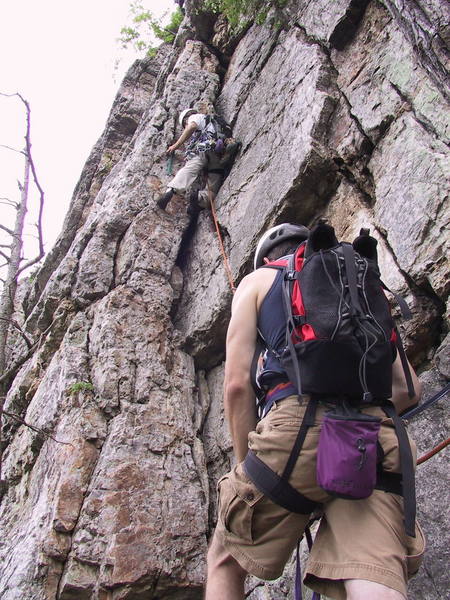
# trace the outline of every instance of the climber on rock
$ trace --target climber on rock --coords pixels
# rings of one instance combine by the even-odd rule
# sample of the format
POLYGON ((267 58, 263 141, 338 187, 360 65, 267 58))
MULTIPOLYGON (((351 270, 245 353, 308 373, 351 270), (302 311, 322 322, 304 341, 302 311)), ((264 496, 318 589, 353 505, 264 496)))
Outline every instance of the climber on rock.
POLYGON ((202 208, 206 208, 209 203, 209 193, 213 199, 220 188, 226 169, 240 148, 240 144, 231 139, 231 130, 224 120, 217 116, 200 114, 194 109, 190 108, 182 111, 179 117, 179 124, 184 128, 182 134, 176 142, 168 147, 167 154, 171 155, 181 146, 187 142, 185 153, 186 163, 169 183, 166 191, 157 201, 158 206, 164 210, 174 194, 184 194, 202 172, 207 172, 207 185, 205 189, 192 191, 189 196, 188 214, 193 214, 202 208))
MULTIPOLYGON (((317 483, 316 459, 319 434, 326 411, 344 401, 341 394, 317 397, 296 393, 297 387, 285 371, 282 352, 286 342, 286 298, 283 294, 284 271, 279 266, 283 257, 291 270, 286 255, 291 255, 308 236, 308 230, 303 226, 284 224, 272 228, 262 237, 256 251, 254 272, 244 278, 238 287, 232 302, 232 313, 227 335, 224 387, 224 405, 237 464, 218 482, 218 522, 208 553, 208 568, 205 600, 243 600, 245 579, 248 574, 267 580, 279 578, 310 518, 313 509, 319 502, 323 515, 306 568, 305 584, 330 598, 342 600, 405 600, 407 580, 419 567, 424 544, 420 529, 416 525, 414 538, 405 532, 403 503, 397 488, 377 486, 367 498, 351 500, 330 495, 317 483), (305 415, 314 400, 315 406, 291 479, 294 499, 283 491, 285 504, 298 502, 296 494, 307 504, 307 510, 292 512, 273 499, 281 487, 279 483, 305 415), (259 404, 263 409, 263 416, 257 425, 255 391, 250 374, 258 352, 258 340, 266 341, 265 402, 259 404), (263 467, 262 472, 266 478, 266 492, 256 485, 249 459, 263 467)), ((379 443, 385 455, 379 468, 390 472, 382 481, 399 480, 401 446, 391 421, 382 410, 383 403, 360 409, 365 414, 361 421, 376 420, 380 423, 379 443), (367 419, 365 415, 373 415, 376 419, 367 419)), ((416 396, 408 386, 399 355, 392 364, 391 410, 398 413, 418 402, 420 383, 410 368, 416 396)), ((338 368, 323 361, 319 379, 325 379, 328 369, 338 368)))

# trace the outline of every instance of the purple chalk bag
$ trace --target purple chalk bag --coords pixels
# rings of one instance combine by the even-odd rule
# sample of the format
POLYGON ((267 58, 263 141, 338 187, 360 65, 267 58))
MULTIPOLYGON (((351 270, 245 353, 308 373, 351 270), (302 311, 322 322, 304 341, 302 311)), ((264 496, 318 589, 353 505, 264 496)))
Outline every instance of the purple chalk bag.
POLYGON ((355 411, 345 413, 327 412, 324 418, 319 439, 317 461, 317 484, 328 493, 333 496, 349 499, 363 499, 371 495, 376 484, 377 442, 381 419, 355 411))

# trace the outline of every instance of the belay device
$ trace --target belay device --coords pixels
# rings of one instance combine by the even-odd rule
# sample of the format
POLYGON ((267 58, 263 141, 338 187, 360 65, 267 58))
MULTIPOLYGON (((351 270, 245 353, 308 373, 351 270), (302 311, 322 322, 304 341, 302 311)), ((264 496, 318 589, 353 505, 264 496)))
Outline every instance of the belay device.
MULTIPOLYGON (((365 228, 352 244, 337 241, 333 228, 320 220, 309 236, 288 259, 281 259, 265 266, 284 271, 283 298, 286 317, 286 345, 281 354, 269 346, 267 350, 275 355, 300 395, 308 394, 311 398, 283 474, 277 475, 250 450, 244 462, 245 471, 259 489, 275 502, 293 512, 309 515, 316 505, 288 483, 308 430, 314 423, 317 404, 321 399, 336 407, 325 415, 319 441, 317 481, 331 495, 352 499, 368 497, 375 488, 404 495, 405 529, 408 535, 415 536, 415 499, 413 458, 406 432, 389 399, 392 393, 392 363, 397 349, 401 358, 410 397, 414 396, 412 379, 398 331, 395 327, 383 289, 387 289, 381 281, 377 263, 376 241, 365 228), (363 414, 360 409, 371 405, 380 406, 393 421, 399 442, 402 475, 383 471, 381 465, 380 447, 377 441, 380 419, 363 414)), ((410 312, 403 299, 396 297, 405 317, 410 318, 410 312)))

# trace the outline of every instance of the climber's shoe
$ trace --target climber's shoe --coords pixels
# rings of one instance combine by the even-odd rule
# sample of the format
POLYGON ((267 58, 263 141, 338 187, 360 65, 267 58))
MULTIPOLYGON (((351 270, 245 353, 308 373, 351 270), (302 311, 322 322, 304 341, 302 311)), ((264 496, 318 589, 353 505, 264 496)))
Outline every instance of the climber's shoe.
POLYGON ((187 213, 188 215, 193 216, 197 215, 200 212, 201 208, 199 204, 199 195, 198 190, 194 190, 189 194, 188 198, 189 204, 188 202, 187 213))
POLYGON ((164 210, 174 194, 174 190, 171 188, 169 188, 164 195, 163 195, 157 200, 157 204, 160 208, 164 210))

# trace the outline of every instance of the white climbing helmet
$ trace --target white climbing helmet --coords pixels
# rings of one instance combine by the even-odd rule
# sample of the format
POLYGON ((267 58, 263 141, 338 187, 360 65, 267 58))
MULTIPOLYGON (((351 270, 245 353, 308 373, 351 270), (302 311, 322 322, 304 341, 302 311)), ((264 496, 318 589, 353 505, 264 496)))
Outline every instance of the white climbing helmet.
POLYGON ((190 108, 183 110, 180 114, 179 119, 179 123, 182 127, 183 125, 184 118, 191 114, 195 114, 196 112, 196 110, 192 108, 190 108))
POLYGON ((307 239, 309 234, 309 230, 306 226, 287 223, 284 223, 273 227, 266 231, 260 239, 257 246, 254 257, 254 268, 255 270, 264 264, 264 259, 271 250, 280 243, 290 239, 297 239, 299 244, 307 239))

